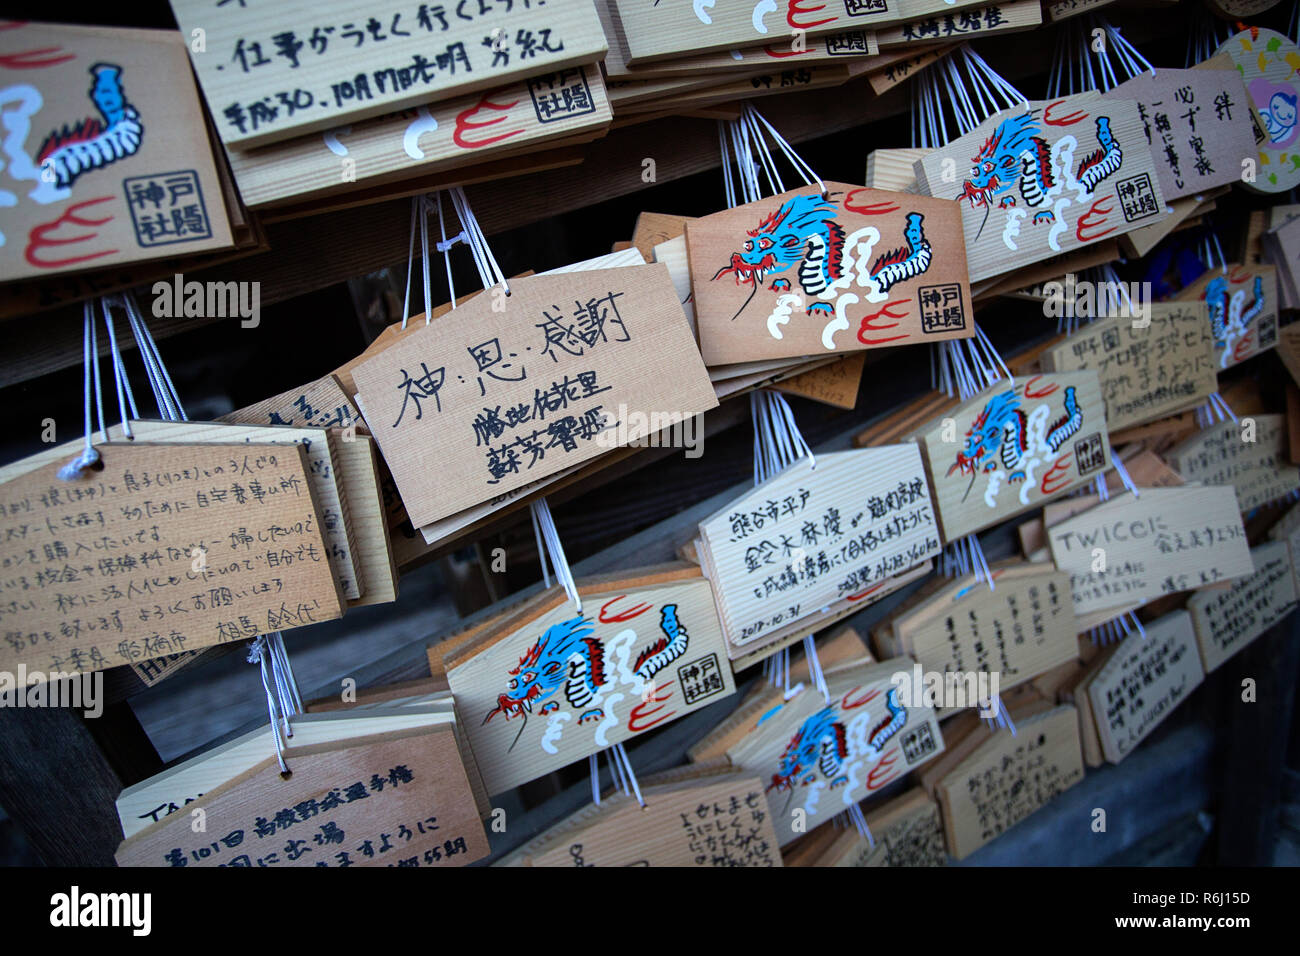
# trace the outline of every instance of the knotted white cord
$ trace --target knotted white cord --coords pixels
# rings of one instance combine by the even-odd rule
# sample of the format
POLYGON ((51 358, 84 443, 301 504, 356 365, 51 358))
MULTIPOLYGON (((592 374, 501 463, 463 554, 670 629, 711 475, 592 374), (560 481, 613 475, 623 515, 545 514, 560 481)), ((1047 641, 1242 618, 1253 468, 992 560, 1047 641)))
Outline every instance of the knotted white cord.
POLYGON ((542 497, 530 505, 533 515, 535 533, 539 528, 542 541, 538 543, 546 546, 539 548, 539 556, 542 562, 545 586, 549 588, 549 578, 546 574, 546 564, 548 556, 557 580, 574 604, 578 614, 582 614, 582 605, 570 566, 567 560, 546 498, 542 497))
POLYGON ((83 450, 77 457, 60 468, 56 474, 62 481, 73 481, 78 479, 83 471, 93 466, 101 458, 93 445, 92 404, 92 362, 96 351, 92 343, 94 333, 93 306, 90 301, 85 301, 83 309, 83 354, 84 376, 84 414, 85 434, 83 450))

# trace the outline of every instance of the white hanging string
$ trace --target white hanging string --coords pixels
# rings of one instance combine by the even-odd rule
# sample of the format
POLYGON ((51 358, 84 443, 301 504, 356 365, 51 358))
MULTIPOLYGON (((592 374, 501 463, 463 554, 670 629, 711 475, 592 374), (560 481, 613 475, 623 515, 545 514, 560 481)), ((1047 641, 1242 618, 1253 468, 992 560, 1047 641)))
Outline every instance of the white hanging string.
POLYGON ((805 656, 809 666, 809 673, 815 686, 829 704, 830 701, 830 693, 819 658, 814 637, 810 634, 803 639, 805 656))
POLYGON ((539 528, 543 546, 538 549, 542 563, 545 587, 550 587, 549 577, 546 573, 546 564, 548 556, 557 580, 574 604, 578 614, 582 614, 582 605, 570 566, 567 560, 546 498, 541 498, 530 505, 533 514, 535 533, 539 528))
POLYGON ((292 674, 286 678, 283 668, 287 663, 287 656, 280 660, 273 641, 267 639, 281 637, 278 632, 272 635, 263 635, 256 638, 250 643, 247 661, 260 665, 260 671, 266 697, 277 757, 282 773, 286 774, 290 772, 284 757, 285 738, 292 736, 290 718, 301 712, 301 702, 297 694, 296 684, 292 686, 292 674))
POLYGON ((629 786, 632 794, 643 809, 646 805, 640 789, 638 782, 629 757, 623 743, 617 743, 610 749, 621 764, 622 773, 625 783, 623 792, 627 795, 629 786))
POLYGON ((405 329, 409 316, 410 293, 414 246, 417 224, 417 218, 422 207, 422 197, 416 196, 411 199, 411 215, 408 245, 408 264, 402 313, 402 328, 405 329))
POLYGON ((131 411, 138 419, 138 410, 126 376, 124 365, 117 341, 108 299, 101 300, 104 321, 109 340, 110 358, 112 363, 120 417, 124 436, 129 440, 134 438, 130 423, 131 415, 128 414, 127 399, 129 395, 131 411))
MULTIPOLYGON (((84 412, 85 434, 83 450, 77 457, 60 468, 57 473, 59 478, 64 481, 73 481, 78 479, 83 471, 91 467, 99 461, 100 455, 93 445, 92 408, 92 365, 97 352, 92 341, 94 335, 93 304, 88 300, 83 307, 83 355, 84 377, 84 412)), ((97 395, 99 389, 93 389, 97 395)))
POLYGON ((806 185, 815 180, 824 198, 829 194, 823 181, 793 148, 785 138, 748 102, 742 105, 742 118, 747 119, 759 140, 763 137, 758 125, 761 124, 796 171, 803 179, 806 185))
POLYGON ((481 274, 485 277, 484 289, 501 284, 507 296, 511 294, 508 282, 489 246, 486 237, 469 204, 462 187, 452 187, 449 192, 454 206, 481 274))
POLYGON ((855 827, 861 836, 867 839, 870 848, 875 849, 875 842, 866 821, 859 804, 853 804, 841 815, 837 815, 837 822, 840 816, 845 816, 855 827))

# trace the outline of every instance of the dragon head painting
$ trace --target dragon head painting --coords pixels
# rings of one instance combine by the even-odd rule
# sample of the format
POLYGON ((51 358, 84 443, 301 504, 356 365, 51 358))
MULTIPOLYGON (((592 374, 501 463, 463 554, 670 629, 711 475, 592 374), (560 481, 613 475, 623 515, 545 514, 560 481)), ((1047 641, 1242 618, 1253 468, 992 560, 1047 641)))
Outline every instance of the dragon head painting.
POLYGON ((818 769, 835 783, 841 782, 840 772, 848 755, 847 735, 845 725, 837 720, 834 708, 827 706, 805 720, 787 745, 779 760, 778 769, 767 789, 788 790, 799 784, 807 785, 816 780, 818 769))
POLYGON ((998 125, 972 160, 972 170, 958 199, 970 201, 972 207, 992 205, 995 199, 1003 206, 1014 204, 1014 197, 1005 195, 1020 183, 1023 175, 1033 176, 1041 183, 1044 192, 1053 185, 1050 163, 1050 151, 1031 112, 1005 119, 998 125), (1022 155, 1030 161, 1022 165, 1022 155))
POLYGON ((563 621, 548 628, 520 660, 518 665, 511 669, 507 692, 499 695, 496 708, 487 714, 484 723, 500 712, 507 718, 532 713, 534 705, 548 699, 565 684, 570 675, 570 661, 576 657, 584 665, 585 681, 593 693, 603 682, 603 650, 598 640, 592 636, 593 628, 591 620, 580 616, 563 621))
MULTIPOLYGON (((785 202, 754 229, 748 231, 741 251, 733 252, 730 262, 716 273, 713 279, 732 274, 737 283, 761 284, 765 276, 784 271, 806 259, 816 260, 820 291, 842 275, 841 268, 844 231, 835 220, 837 212, 835 203, 816 194, 796 196, 785 202)), ((772 286, 790 288, 789 280, 780 280, 772 286)))
POLYGON ((1005 440, 1014 443, 1023 454, 1026 418, 1014 390, 1008 390, 991 398, 979 415, 975 418, 967 433, 965 447, 957 453, 956 460, 946 474, 959 470, 963 474, 972 474, 979 470, 990 471, 998 466, 998 457, 996 453, 1005 440))

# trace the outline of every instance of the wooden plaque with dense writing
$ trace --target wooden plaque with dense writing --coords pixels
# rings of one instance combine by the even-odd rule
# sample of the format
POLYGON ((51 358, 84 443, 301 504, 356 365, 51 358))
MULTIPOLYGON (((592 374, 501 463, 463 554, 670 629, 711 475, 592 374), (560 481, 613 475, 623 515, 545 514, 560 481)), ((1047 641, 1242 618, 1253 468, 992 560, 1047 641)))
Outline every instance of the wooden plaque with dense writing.
POLYGON ((1235 487, 1240 509, 1247 512, 1300 488, 1300 468, 1288 462, 1286 417, 1279 414, 1261 414, 1208 426, 1165 454, 1166 460, 1177 470, 1184 481, 1235 487))
POLYGON ((1188 609, 1192 615, 1205 673, 1212 672, 1230 657, 1257 638, 1293 610, 1297 599, 1289 552, 1284 542, 1268 542, 1250 551, 1254 564, 1254 572, 1235 580, 1230 588, 1199 591, 1188 600, 1188 609))

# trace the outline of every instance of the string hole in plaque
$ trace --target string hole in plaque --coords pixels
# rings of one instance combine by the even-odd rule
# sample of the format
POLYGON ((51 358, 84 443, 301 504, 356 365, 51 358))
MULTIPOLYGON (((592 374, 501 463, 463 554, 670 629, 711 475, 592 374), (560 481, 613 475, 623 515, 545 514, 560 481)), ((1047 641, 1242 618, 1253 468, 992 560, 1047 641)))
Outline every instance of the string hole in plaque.
POLYGON ((282 781, 287 781, 291 779, 293 775, 293 771, 289 769, 280 772, 279 775, 282 781))

